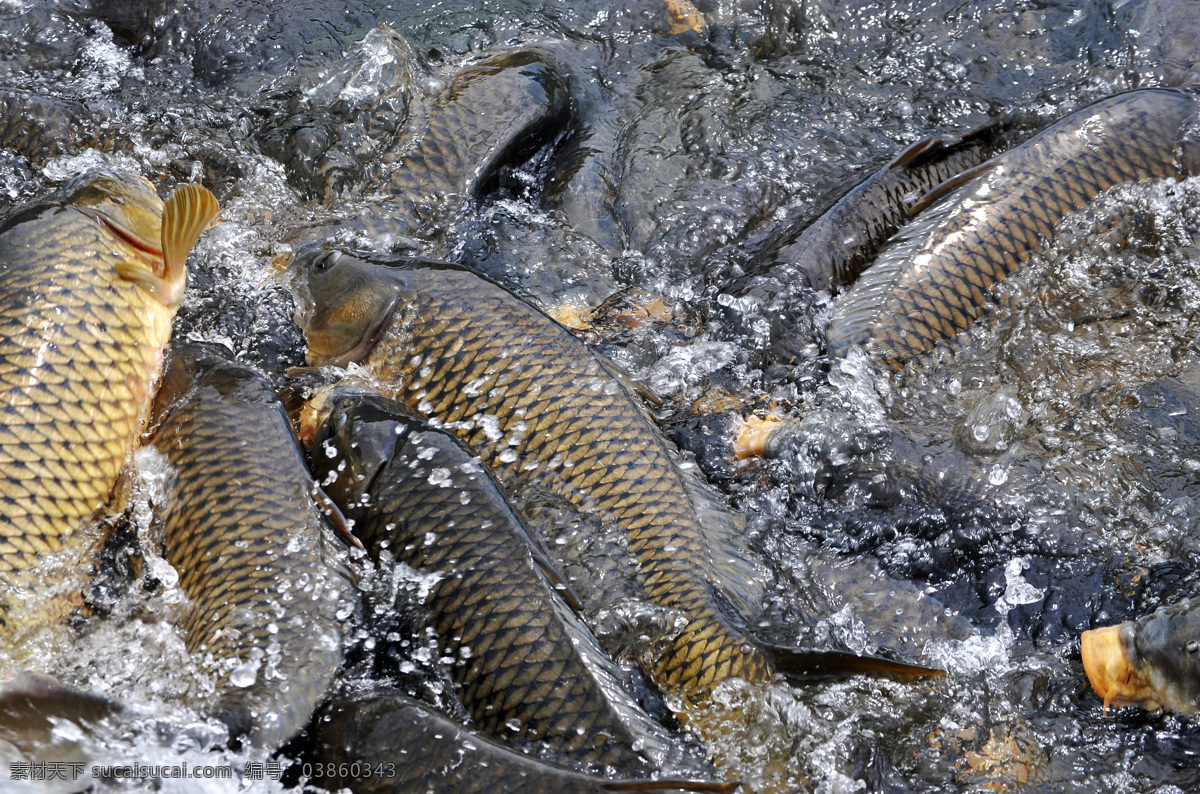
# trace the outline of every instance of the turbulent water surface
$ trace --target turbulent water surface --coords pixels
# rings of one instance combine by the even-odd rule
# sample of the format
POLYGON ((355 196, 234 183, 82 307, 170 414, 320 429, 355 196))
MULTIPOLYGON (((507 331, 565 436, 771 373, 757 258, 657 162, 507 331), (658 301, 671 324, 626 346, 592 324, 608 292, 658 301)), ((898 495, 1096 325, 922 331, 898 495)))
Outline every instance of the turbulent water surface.
MULTIPOLYGON (((164 194, 180 182, 201 181, 218 195, 223 211, 196 248, 175 334, 222 344, 281 384, 304 351, 280 268, 304 240, 328 234, 360 247, 456 260, 536 301, 665 399, 657 418, 732 505, 750 516, 751 540, 779 575, 765 617, 774 640, 892 653, 946 668, 946 677, 917 685, 863 678, 804 687, 723 684, 694 726, 726 773, 762 791, 1190 791, 1200 787, 1200 729, 1174 716, 1104 708, 1083 678, 1078 633, 1138 616, 1200 588, 1200 365, 1194 348, 1200 315, 1200 179, 1120 185, 1066 220, 957 351, 886 376, 857 353, 831 361, 822 340, 837 295, 798 287, 773 257, 810 213, 926 135, 951 137, 1006 116, 1019 136, 1121 90, 1199 82, 1200 9, 1182 0, 942 0, 579 3, 511 0, 434 3, 286 0, 265 8, 247 0, 147 2, 0 0, 0 209, 12 208, 97 165, 146 174, 164 194), (497 102, 485 142, 466 148, 479 166, 426 206, 390 192, 387 171, 420 162, 421 131, 438 123, 437 97, 484 59, 518 51, 542 65, 559 98, 497 102), (753 413, 797 420, 779 457, 735 465, 717 435, 753 413), (942 633, 896 607, 864 571, 883 572, 904 592, 930 595, 970 630, 942 633), (506 112, 526 131, 504 139, 506 112)), ((57 680, 122 700, 132 713, 109 735, 72 736, 98 764, 215 764, 234 768, 234 780, 101 781, 100 790, 278 791, 300 778, 251 780, 262 753, 222 749, 222 728, 177 704, 208 684, 170 623, 183 598, 147 518, 166 471, 151 449, 142 451, 132 508, 145 564, 131 582, 114 574, 90 594, 102 608, 78 640, 51 639, 34 655, 57 680)), ((436 702, 447 691, 429 638, 415 638, 402 665, 414 693, 436 702)), ((373 638, 356 638, 346 674, 368 679, 373 638)), ((429 590, 415 575, 369 586, 429 590)), ((302 750, 286 748, 272 763, 287 766, 302 750)))

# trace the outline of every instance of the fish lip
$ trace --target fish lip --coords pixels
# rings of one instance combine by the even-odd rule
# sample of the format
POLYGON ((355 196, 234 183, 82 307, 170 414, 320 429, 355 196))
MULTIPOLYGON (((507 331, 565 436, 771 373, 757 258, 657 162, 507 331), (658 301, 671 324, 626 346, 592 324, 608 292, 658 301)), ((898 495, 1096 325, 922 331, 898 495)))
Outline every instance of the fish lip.
POLYGON ((387 327, 389 327, 397 308, 396 301, 392 304, 368 330, 363 336, 359 343, 337 355, 323 356, 313 353, 310 346, 307 357, 309 364, 313 366, 328 366, 345 367, 349 364, 359 362, 369 354, 387 327))
POLYGON ((104 212, 91 207, 75 207, 78 211, 102 223, 112 231, 120 238, 135 248, 156 258, 162 259, 164 254, 160 244, 150 240, 138 234, 104 212))
POLYGON ((1151 685, 1130 661, 1122 633, 1128 624, 1122 624, 1085 631, 1080 638, 1081 656, 1085 672, 1093 688, 1104 702, 1105 710, 1111 705, 1120 706, 1133 705, 1152 709, 1157 706, 1151 685))

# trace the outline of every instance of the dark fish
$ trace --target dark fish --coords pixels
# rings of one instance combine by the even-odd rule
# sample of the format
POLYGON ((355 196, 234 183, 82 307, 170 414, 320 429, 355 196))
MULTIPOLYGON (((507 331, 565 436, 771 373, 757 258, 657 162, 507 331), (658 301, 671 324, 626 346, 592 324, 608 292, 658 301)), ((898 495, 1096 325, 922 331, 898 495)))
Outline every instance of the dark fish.
POLYGON ((732 792, 740 786, 737 782, 666 779, 658 780, 608 780, 556 767, 520 753, 461 726, 439 712, 394 690, 359 694, 325 706, 314 721, 313 782, 333 791, 349 787, 358 794, 370 792, 444 794, 599 794, 626 791, 691 791, 732 792))
POLYGON ((455 435, 434 428, 392 400, 348 386, 335 386, 314 398, 302 413, 302 436, 311 440, 314 475, 353 524, 353 530, 374 560, 385 550, 395 559, 420 570, 442 574, 428 601, 443 656, 457 660, 450 669, 461 699, 479 730, 522 744, 545 744, 554 754, 578 763, 615 769, 622 774, 641 774, 653 768, 646 758, 662 757, 672 741, 621 689, 618 669, 608 661, 592 636, 549 588, 544 571, 553 570, 527 533, 521 519, 475 455, 455 435))
POLYGON ((939 138, 925 138, 909 146, 882 169, 847 192, 796 236, 791 233, 792 241, 772 252, 775 261, 795 269, 809 287, 824 290, 850 285, 874 258, 885 242, 913 217, 910 209, 917 200, 943 181, 986 160, 998 151, 1001 126, 989 125, 969 133, 957 141, 945 141, 939 138))
POLYGON ((0 684, 0 742, 7 742, 27 754, 37 754, 51 748, 61 752, 65 749, 75 749, 75 739, 69 731, 63 730, 64 723, 69 722, 78 727, 96 724, 124 711, 120 704, 97 695, 63 687, 52 680, 23 673, 13 680, 0 684), (66 744, 66 748, 53 746, 66 744))
POLYGON ((379 186, 392 195, 404 215, 412 219, 414 233, 427 231, 420 227, 460 200, 475 198, 493 185, 500 167, 535 150, 562 127, 569 107, 569 85, 553 63, 538 52, 522 51, 489 57, 458 74, 445 93, 429 103, 426 125, 414 147, 398 149, 383 158, 379 186))
POLYGON ((44 202, 15 212, 0 227, 0 462, 0 635, 6 635, 5 650, 21 645, 13 635, 53 621, 70 609, 96 540, 83 530, 106 508, 145 424, 176 307, 186 283, 185 262, 191 247, 217 211, 215 199, 202 186, 181 187, 165 206, 149 183, 136 175, 99 172, 81 176, 44 202))
POLYGON ((276 747, 302 728, 341 663, 343 633, 338 619, 352 614, 352 587, 331 546, 330 531, 313 499, 314 485, 284 409, 264 377, 227 359, 212 346, 190 345, 174 350, 155 404, 153 444, 175 470, 163 519, 165 557, 179 574, 179 585, 191 601, 183 619, 186 646, 215 680, 212 699, 198 706, 226 722, 235 736, 246 734, 255 746, 276 747))
POLYGON ((43 164, 52 157, 65 153, 76 153, 85 148, 105 149, 113 137, 86 107, 75 102, 15 89, 0 89, 0 146, 15 149, 36 163, 43 164))
POLYGON ((1196 150, 1184 137, 1184 127, 1197 111, 1195 97, 1187 91, 1153 89, 1127 93, 1098 102, 1065 118, 1016 147, 943 183, 922 199, 912 210, 935 204, 902 230, 841 300, 827 330, 828 352, 839 357, 855 344, 865 345, 868 354, 895 368, 967 328, 986 309, 993 284, 1013 274, 1038 249, 1063 217, 1116 184, 1150 178, 1181 177, 1194 169, 1196 150))
POLYGON ((1093 687, 1106 705, 1134 705, 1150 710, 1166 709, 1184 715, 1192 715, 1200 711, 1200 600, 1187 599, 1137 620, 1084 632, 1081 638, 1081 652, 1084 669, 1093 687))
POLYGON ((313 249, 298 256, 292 266, 294 290, 312 365, 361 363, 363 376, 422 416, 432 417, 466 441, 511 494, 549 494, 621 536, 627 556, 608 560, 607 577, 631 580, 650 605, 680 611, 688 622, 645 667, 656 686, 692 701, 704 699, 716 684, 729 677, 765 682, 777 668, 771 653, 749 638, 744 627, 747 615, 756 615, 768 573, 742 539, 743 519, 726 508, 709 488, 677 466, 671 449, 636 398, 634 384, 554 321, 495 285, 460 269, 409 260, 393 260, 390 268, 334 250, 313 249))

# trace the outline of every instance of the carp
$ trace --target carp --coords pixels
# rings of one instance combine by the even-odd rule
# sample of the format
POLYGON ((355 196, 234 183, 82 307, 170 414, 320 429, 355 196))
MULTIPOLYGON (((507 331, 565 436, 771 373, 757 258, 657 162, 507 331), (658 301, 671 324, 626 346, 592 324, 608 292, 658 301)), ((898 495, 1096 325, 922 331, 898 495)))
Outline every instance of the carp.
POLYGON ((426 125, 414 147, 396 147, 382 158, 378 186, 404 207, 409 218, 418 226, 438 216, 456 200, 475 198, 494 183, 500 167, 527 154, 562 129, 569 107, 568 81, 551 61, 537 51, 519 51, 487 58, 458 73, 445 93, 431 100, 426 125))
POLYGON ((802 231, 791 230, 767 257, 794 270, 812 289, 831 290, 852 284, 873 259, 885 242, 913 217, 912 206, 922 196, 947 179, 986 160, 998 151, 1004 130, 1002 123, 980 127, 955 140, 924 138, 909 146, 877 172, 839 197, 811 223, 803 223, 809 219, 801 217, 802 231))
POLYGON ((864 345, 868 354, 895 369, 963 331, 989 307, 993 285, 1017 272, 1050 236, 1061 219, 1116 184, 1154 178, 1183 177, 1195 171, 1198 151, 1185 130, 1197 111, 1196 95, 1186 90, 1145 89, 1114 96, 1077 111, 1019 145, 941 183, 911 208, 917 219, 901 229, 839 302, 826 332, 828 350, 832 356, 842 356, 854 345, 864 345))
POLYGON ((215 683, 211 698, 199 697, 198 708, 226 722, 233 737, 247 736, 255 747, 277 747, 302 728, 341 664, 343 633, 339 619, 353 613, 356 599, 345 562, 339 558, 331 531, 313 497, 315 487, 285 411, 265 377, 231 361, 214 346, 190 344, 173 351, 153 410, 153 443, 175 472, 160 516, 166 560, 175 568, 189 603, 181 620, 186 646, 215 683))
POLYGON ((647 792, 686 791, 732 792, 741 785, 737 782, 678 779, 640 780, 611 780, 553 766, 515 751, 458 724, 436 710, 397 691, 385 689, 343 697, 322 709, 316 722, 311 764, 303 765, 313 772, 313 782, 335 792, 349 786, 355 791, 395 794, 417 791, 433 794, 504 794, 600 794, 627 791, 647 792))
POLYGON ((646 756, 663 756, 671 745, 670 737, 621 690, 620 671, 604 655, 596 641, 549 585, 559 577, 524 527, 524 520, 476 457, 455 435, 433 427, 394 401, 347 385, 338 385, 319 393, 301 412, 301 437, 310 440, 314 475, 347 518, 353 520, 353 531, 376 561, 383 552, 415 569, 442 574, 428 599, 443 658, 454 659, 450 672, 463 703, 479 730, 511 742, 546 745, 552 754, 583 765, 615 768, 625 775, 650 770, 646 756))
MULTIPOLYGON (((645 603, 682 614, 687 623, 642 665, 655 685, 687 702, 701 701, 725 678, 768 681, 780 667, 792 667, 799 657, 770 650, 750 637, 746 624, 758 611, 769 573, 742 538, 744 519, 724 506, 713 490, 678 466, 671 450, 636 395, 637 385, 553 320, 494 284, 460 268, 413 259, 376 257, 317 246, 298 254, 289 269, 311 365, 359 363, 359 376, 418 414, 435 420, 461 437, 511 494, 549 495, 621 536, 628 555, 606 559, 601 577, 630 579, 645 603)), ((851 665, 865 661, 843 653, 837 659, 851 665)), ((889 663, 891 670, 913 672, 909 666, 889 663)))
POLYGON ((57 620, 79 601, 77 594, 97 539, 83 531, 110 507, 121 474, 144 427, 170 335, 172 319, 186 283, 186 255, 217 211, 216 199, 200 185, 183 185, 164 206, 151 184, 129 173, 92 172, 72 181, 43 202, 20 209, 0 224, 0 473, 0 634, 15 649, 23 632, 57 620))
POLYGON ((1095 691, 1103 699, 1105 707, 1133 705, 1149 710, 1165 709, 1187 716, 1200 712, 1200 599, 1186 599, 1176 604, 1162 608, 1140 619, 1084 632, 1081 637, 1081 654, 1085 672, 1095 691))

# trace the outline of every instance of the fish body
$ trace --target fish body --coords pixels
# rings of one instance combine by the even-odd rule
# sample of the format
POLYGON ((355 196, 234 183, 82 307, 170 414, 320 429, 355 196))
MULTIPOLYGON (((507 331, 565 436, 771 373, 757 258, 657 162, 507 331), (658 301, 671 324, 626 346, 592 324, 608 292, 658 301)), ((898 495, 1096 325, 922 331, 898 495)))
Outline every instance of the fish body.
POLYGON ((653 422, 631 391, 631 384, 557 323, 493 284, 459 268, 422 266, 386 267, 340 251, 317 249, 297 257, 293 264, 293 289, 297 297, 311 365, 360 361, 363 375, 376 380, 380 389, 420 415, 432 418, 461 437, 510 493, 541 492, 553 494, 580 512, 616 529, 625 538, 637 570, 627 571, 614 559, 611 577, 632 576, 649 604, 683 612, 688 623, 646 672, 660 689, 699 699, 728 676, 761 682, 772 675, 771 662, 741 630, 742 614, 755 612, 767 572, 739 537, 743 522, 698 481, 681 470, 653 422))
POLYGON ((569 86, 554 64, 537 52, 521 51, 490 57, 459 73, 445 93, 430 101, 425 128, 413 146, 398 148, 383 157, 378 187, 392 195, 414 225, 414 232, 457 200, 472 199, 492 185, 501 166, 522 155, 526 155, 561 128, 569 107, 569 86))
POLYGON ((844 194, 789 242, 774 252, 774 260, 797 270, 810 288, 826 290, 844 287, 854 282, 889 238, 913 217, 910 209, 917 199, 945 180, 986 160, 997 151, 999 135, 997 127, 989 126, 969 133, 959 140, 947 142, 937 138, 925 138, 908 147, 883 168, 844 194))
POLYGON ((1195 148, 1185 138, 1185 128, 1198 109, 1194 95, 1186 91, 1149 89, 1123 94, 1095 103, 1065 118, 1012 149, 944 183, 917 205, 934 204, 898 233, 840 301, 826 332, 829 353, 841 357, 854 345, 863 344, 869 355, 896 368, 969 327, 989 305, 989 292, 996 283, 1018 271, 1052 233, 1061 219, 1116 184, 1151 178, 1180 177, 1194 170, 1195 148))
POLYGON ((428 601, 443 657, 456 660, 449 669, 462 701, 480 731, 523 746, 544 745, 553 756, 586 766, 613 769, 628 775, 650 770, 646 755, 664 754, 671 740, 621 689, 618 670, 604 656, 598 644, 548 584, 543 554, 527 533, 522 519, 476 456, 453 434, 433 427, 392 400, 342 385, 311 400, 322 407, 304 412, 306 428, 319 421, 312 434, 314 475, 352 523, 354 532, 375 560, 386 549, 393 558, 421 571, 442 574, 428 601))
POLYGON ((51 158, 64 153, 75 154, 85 148, 107 148, 114 136, 102 126, 87 108, 75 102, 16 89, 0 89, 0 146, 17 150, 36 163, 43 164, 51 158))
POLYGON ((1106 705, 1137 706, 1150 710, 1165 709, 1188 716, 1200 712, 1200 599, 1187 599, 1136 620, 1084 632, 1081 639, 1081 654, 1086 675, 1106 705))
POLYGON ((314 782, 332 791, 350 787, 356 792, 450 794, 598 794, 615 791, 674 791, 683 790, 729 792, 739 787, 737 783, 684 780, 609 780, 553 766, 510 749, 488 737, 461 726, 439 712, 394 690, 360 693, 324 706, 317 721, 313 755, 314 782))
POLYGON ((351 615, 355 598, 344 564, 338 560, 329 529, 312 496, 314 486, 285 410, 264 377, 227 359, 210 346, 188 345, 172 353, 154 408, 154 446, 169 462, 174 472, 162 522, 166 558, 179 574, 179 585, 190 601, 181 623, 186 646, 215 681, 213 697, 196 705, 227 723, 234 736, 246 735, 256 747, 277 747, 301 729, 340 665, 343 635, 337 614, 351 615))
POLYGON ((216 200, 200 186, 185 186, 164 206, 148 181, 129 174, 95 172, 76 179, 46 201, 12 214, 0 227, 0 595, 0 632, 17 648, 16 634, 57 619, 71 607, 96 540, 82 530, 106 509, 146 421, 176 306, 184 286, 186 254, 216 211, 216 200))

